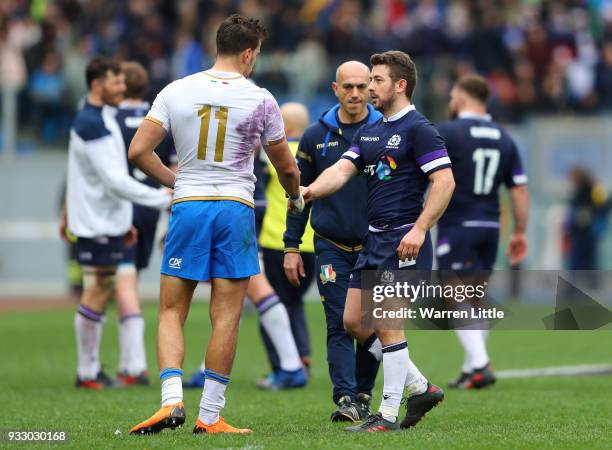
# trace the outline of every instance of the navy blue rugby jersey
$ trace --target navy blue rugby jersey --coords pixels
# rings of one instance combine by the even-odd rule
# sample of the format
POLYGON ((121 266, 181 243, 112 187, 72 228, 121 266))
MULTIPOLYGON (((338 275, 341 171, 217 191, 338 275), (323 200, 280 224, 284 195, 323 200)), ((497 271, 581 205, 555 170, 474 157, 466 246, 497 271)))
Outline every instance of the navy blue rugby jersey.
POLYGON ((382 118, 374 122, 365 124, 356 134, 353 140, 353 145, 341 158, 350 160, 367 179, 368 192, 367 213, 369 225, 378 229, 390 229, 415 222, 423 209, 424 195, 429 184, 429 175, 434 172, 451 166, 443 140, 433 125, 411 105, 388 118, 382 118))
MULTIPOLYGON (((117 109, 116 119, 122 134, 126 149, 126 156, 131 142, 139 126, 149 111, 150 107, 149 103, 145 102, 139 103, 121 103, 117 109)), ((169 166, 177 163, 177 158, 172 139, 169 133, 155 151, 158 155, 164 165, 169 166)), ((128 160, 128 168, 130 176, 145 184, 154 187, 158 187, 161 185, 145 174, 136 167, 128 160)))
POLYGON ((442 226, 453 226, 457 225, 495 227, 499 226, 499 188, 502 183, 509 188, 527 183, 527 177, 523 169, 518 151, 515 143, 508 133, 486 115, 466 114, 460 115, 457 119, 440 124, 437 128, 444 139, 452 164, 456 186, 451 202, 438 223, 442 226))

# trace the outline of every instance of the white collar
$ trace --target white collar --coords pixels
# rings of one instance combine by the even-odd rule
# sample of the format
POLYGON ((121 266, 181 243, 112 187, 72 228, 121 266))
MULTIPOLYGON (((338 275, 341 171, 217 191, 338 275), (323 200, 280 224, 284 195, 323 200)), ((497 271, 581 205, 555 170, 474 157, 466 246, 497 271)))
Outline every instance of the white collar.
POLYGON ((481 114, 470 112, 463 112, 458 115, 458 118, 473 119, 475 119, 487 121, 491 121, 492 117, 488 114, 481 114))
POLYGON ((243 78, 243 75, 237 72, 231 72, 221 71, 213 69, 210 69, 203 72, 204 74, 213 78, 225 80, 231 80, 236 79, 243 78))
POLYGON ((395 121, 400 119, 408 113, 413 110, 415 110, 415 105, 411 104, 401 110, 391 116, 387 118, 386 119, 383 115, 383 122, 390 122, 395 121))

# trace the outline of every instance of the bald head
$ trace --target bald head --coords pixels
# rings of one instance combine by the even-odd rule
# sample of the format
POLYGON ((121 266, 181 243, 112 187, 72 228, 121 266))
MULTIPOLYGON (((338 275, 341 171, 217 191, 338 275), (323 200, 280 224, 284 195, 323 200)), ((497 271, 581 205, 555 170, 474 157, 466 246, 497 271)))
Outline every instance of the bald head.
POLYGON ((288 138, 300 138, 309 123, 309 112, 303 104, 295 102, 289 102, 284 104, 280 108, 285 127, 285 133, 288 138))
POLYGON ((352 60, 344 63, 339 66, 336 71, 336 83, 340 84, 342 80, 351 77, 364 77, 369 83, 369 75, 370 71, 368 66, 358 61, 352 60))
POLYGON ((368 89, 370 70, 365 64, 357 61, 347 61, 338 67, 336 73, 336 80, 332 84, 332 88, 340 104, 339 118, 342 123, 355 123, 360 121, 367 117, 368 89))

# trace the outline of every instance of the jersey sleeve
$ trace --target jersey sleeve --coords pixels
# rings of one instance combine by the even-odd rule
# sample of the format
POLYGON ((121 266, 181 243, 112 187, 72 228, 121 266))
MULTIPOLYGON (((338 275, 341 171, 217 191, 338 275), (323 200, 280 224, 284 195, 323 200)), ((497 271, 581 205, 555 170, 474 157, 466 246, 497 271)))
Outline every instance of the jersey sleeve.
POLYGON ((361 133, 359 129, 355 134, 350 148, 342 154, 341 159, 346 159, 352 162, 356 167, 359 173, 362 174, 365 167, 364 160, 359 145, 361 133))
POLYGON ((451 161, 447 152, 445 142, 436 129, 432 124, 423 124, 417 130, 414 142, 414 151, 415 159, 424 174, 428 175, 438 170, 451 167, 451 161))
POLYGON ((156 189, 139 182, 130 176, 126 170, 124 161, 116 158, 116 153, 107 151, 110 146, 116 145, 111 134, 85 142, 84 147, 85 154, 89 161, 92 168, 97 174, 104 185, 112 192, 119 197, 141 205, 159 209, 167 208, 170 204, 171 199, 165 188, 156 189))
POLYGON ((272 95, 266 89, 265 92, 263 104, 264 116, 264 125, 261 137, 261 144, 264 146, 272 145, 282 141, 285 137, 284 124, 278 104, 272 95))
POLYGON ((163 127, 166 131, 170 131, 170 118, 167 101, 168 102, 169 95, 168 93, 170 85, 167 85, 162 91, 158 93, 145 119, 145 120, 149 120, 163 127))
POLYGON ((510 154, 509 163, 506 169, 506 173, 504 175, 504 184, 509 188, 521 185, 526 185, 528 180, 527 176, 524 171, 518 150, 514 141, 510 140, 510 154))

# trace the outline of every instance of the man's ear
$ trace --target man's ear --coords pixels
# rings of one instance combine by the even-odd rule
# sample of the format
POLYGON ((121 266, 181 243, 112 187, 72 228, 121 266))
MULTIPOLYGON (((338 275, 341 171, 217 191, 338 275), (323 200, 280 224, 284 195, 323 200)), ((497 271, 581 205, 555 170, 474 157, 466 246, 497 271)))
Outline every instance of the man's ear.
POLYGON ((401 79, 396 82, 396 90, 405 92, 407 87, 407 82, 405 79, 401 79))
POLYGON ((331 83, 331 86, 333 91, 337 98, 338 96, 337 92, 338 88, 338 85, 335 81, 331 83))
POLYGON ((103 82, 103 79, 93 79, 90 86, 90 91, 94 92, 99 90, 103 82))
POLYGON ((244 64, 248 64, 248 61, 249 63, 251 56, 252 58, 253 50, 250 48, 248 48, 243 51, 241 56, 241 60, 244 64))

